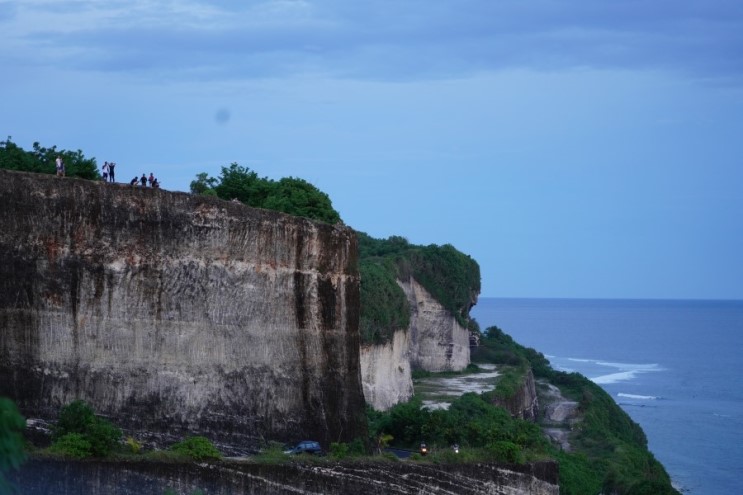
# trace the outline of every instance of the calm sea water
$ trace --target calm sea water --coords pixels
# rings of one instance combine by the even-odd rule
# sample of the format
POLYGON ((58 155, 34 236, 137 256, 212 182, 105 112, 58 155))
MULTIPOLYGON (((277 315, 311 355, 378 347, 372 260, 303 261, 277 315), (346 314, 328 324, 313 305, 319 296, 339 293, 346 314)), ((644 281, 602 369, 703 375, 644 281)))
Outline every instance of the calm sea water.
POLYGON ((483 329, 495 324, 523 345, 532 347, 546 355, 555 369, 579 372, 603 387, 644 430, 648 438, 649 448, 668 471, 676 487, 691 495, 743 494, 743 381, 740 376, 743 368, 743 301, 594 300, 482 298, 471 312, 483 329))

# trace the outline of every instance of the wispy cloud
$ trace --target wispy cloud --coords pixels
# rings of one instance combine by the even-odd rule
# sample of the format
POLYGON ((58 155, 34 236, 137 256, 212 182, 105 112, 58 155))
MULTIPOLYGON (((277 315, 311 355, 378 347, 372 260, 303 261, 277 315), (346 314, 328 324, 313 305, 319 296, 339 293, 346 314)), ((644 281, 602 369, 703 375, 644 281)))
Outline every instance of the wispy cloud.
POLYGON ((743 83, 743 3, 731 0, 709 2, 666 0, 610 2, 591 0, 560 1, 556 0, 506 1, 475 0, 350 2, 337 0, 191 1, 158 0, 112 1, 26 1, 0 3, 0 18, 6 42, 0 56, 22 57, 38 64, 52 64, 80 69, 157 75, 171 74, 175 77, 252 78, 311 72, 354 78, 389 79, 456 77, 470 73, 513 68, 556 70, 579 68, 648 69, 673 71, 695 78, 743 83))

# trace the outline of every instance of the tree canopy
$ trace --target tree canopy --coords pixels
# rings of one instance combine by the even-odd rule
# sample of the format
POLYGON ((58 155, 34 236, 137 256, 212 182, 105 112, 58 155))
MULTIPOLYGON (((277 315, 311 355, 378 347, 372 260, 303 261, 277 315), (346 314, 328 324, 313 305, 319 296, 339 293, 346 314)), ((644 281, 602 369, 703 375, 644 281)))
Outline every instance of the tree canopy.
POLYGON ((19 412, 15 403, 8 398, 0 397, 0 494, 9 487, 3 474, 12 469, 17 469, 26 457, 24 450, 24 444, 22 432, 26 425, 25 419, 19 412))
POLYGON ((389 340, 395 331, 406 328, 409 321, 409 308, 405 294, 395 281, 405 280, 412 276, 445 308, 450 311, 461 325, 473 331, 479 331, 476 322, 468 316, 474 297, 480 292, 480 268, 475 260, 448 244, 442 246, 434 245, 423 246, 411 244, 402 236, 392 236, 387 239, 375 239, 362 232, 358 232, 361 282, 361 305, 360 324, 362 341, 379 343, 389 340))
POLYGON ((52 174, 56 173, 55 160, 60 155, 65 165, 65 175, 69 177, 75 177, 94 180, 100 178, 95 158, 86 158, 81 150, 73 151, 58 149, 55 145, 49 148, 43 147, 37 142, 33 142, 33 149, 28 151, 15 144, 9 136, 6 141, 0 141, 0 168, 14 170, 39 173, 52 174))
POLYGON ((229 167, 222 167, 220 178, 209 177, 207 173, 200 173, 190 185, 191 192, 195 194, 213 195, 226 200, 236 199, 248 206, 273 210, 334 224, 341 221, 340 215, 333 207, 329 196, 305 180, 293 177, 283 178, 277 181, 259 177, 256 172, 233 162, 229 167))

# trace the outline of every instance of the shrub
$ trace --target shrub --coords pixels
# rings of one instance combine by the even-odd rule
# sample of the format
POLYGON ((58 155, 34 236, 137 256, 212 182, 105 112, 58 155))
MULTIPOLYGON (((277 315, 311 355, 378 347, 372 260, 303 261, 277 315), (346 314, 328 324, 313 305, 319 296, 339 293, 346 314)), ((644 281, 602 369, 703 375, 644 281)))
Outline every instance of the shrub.
POLYGON ((133 454, 138 454, 140 453, 142 449, 142 445, 137 440, 130 436, 126 439, 125 443, 133 454))
POLYGON ((94 422, 96 418, 93 409, 84 401, 80 400, 76 400, 61 408, 57 422, 53 429, 53 439, 55 440, 70 433, 76 433, 83 434, 87 433, 88 429, 94 422))
POLYGON ((58 421, 53 430, 53 438, 54 442, 50 448, 50 451, 62 453, 66 450, 75 453, 70 455, 76 456, 87 451, 86 456, 106 457, 112 452, 120 440, 122 435, 121 430, 105 419, 95 416, 93 409, 85 402, 81 400, 76 400, 61 409, 58 421), (79 435, 86 443, 81 444, 75 436, 70 440, 69 434, 79 435), (55 446, 64 438, 66 438, 64 445, 55 446))
POLYGON ((349 452, 349 448, 347 443, 342 443, 333 442, 330 446, 330 457, 337 459, 343 459, 347 457, 349 452))
POLYGON ((170 450, 177 453, 195 460, 199 461, 212 459, 215 460, 221 459, 222 455, 208 439, 202 436, 191 436, 177 443, 170 447, 170 450))
POLYGON ((3 474, 10 469, 18 469, 25 458, 25 453, 23 447, 23 443, 22 432, 26 425, 26 421, 18 410, 16 404, 9 399, 0 397, 0 494, 7 485, 3 474))
POLYGON ((78 433, 67 433, 56 440, 49 448, 49 452, 62 455, 66 457, 79 458, 85 458, 93 455, 93 448, 90 441, 86 437, 85 435, 78 433))
POLYGON ((522 448, 510 441, 497 441, 487 446, 487 450, 494 456, 496 460, 503 462, 514 463, 523 463, 525 460, 522 448))

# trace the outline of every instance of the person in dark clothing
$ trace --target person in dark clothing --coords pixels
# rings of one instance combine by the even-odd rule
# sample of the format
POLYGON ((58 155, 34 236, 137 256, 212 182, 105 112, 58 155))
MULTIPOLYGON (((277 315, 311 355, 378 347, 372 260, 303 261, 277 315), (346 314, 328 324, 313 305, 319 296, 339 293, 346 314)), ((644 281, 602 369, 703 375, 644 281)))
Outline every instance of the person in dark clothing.
POLYGON ((138 177, 135 176, 130 182, 131 187, 132 186, 136 186, 139 181, 138 177))
POLYGON ((109 162, 109 172, 108 177, 110 182, 115 182, 115 165, 117 165, 113 162, 109 162))
POLYGON ((145 174, 143 173, 140 179, 140 183, 142 187, 146 187, 147 185, 147 178, 145 174))

